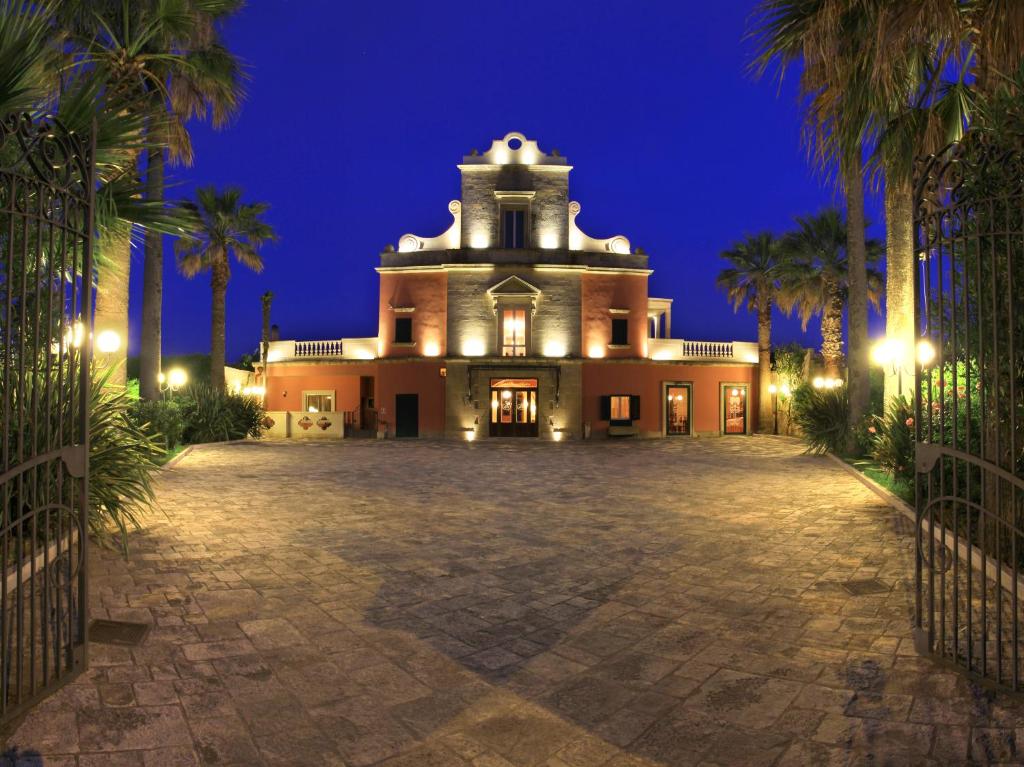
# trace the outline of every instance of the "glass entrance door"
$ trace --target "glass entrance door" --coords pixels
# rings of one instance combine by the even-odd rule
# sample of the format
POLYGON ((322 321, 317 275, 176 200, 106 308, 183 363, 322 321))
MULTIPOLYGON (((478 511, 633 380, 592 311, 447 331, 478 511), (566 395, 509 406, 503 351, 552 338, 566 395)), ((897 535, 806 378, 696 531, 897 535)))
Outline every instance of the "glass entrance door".
POLYGON ((687 436, 691 434, 690 404, 690 384, 667 384, 666 389, 666 436, 687 436))
POLYGON ((537 411, 537 379, 492 379, 490 389, 490 435, 500 437, 534 437, 538 436, 537 411))
POLYGON ((728 435, 737 434, 746 434, 748 414, 747 405, 747 386, 738 384, 724 384, 722 388, 722 404, 723 410, 722 417, 723 433, 728 435))

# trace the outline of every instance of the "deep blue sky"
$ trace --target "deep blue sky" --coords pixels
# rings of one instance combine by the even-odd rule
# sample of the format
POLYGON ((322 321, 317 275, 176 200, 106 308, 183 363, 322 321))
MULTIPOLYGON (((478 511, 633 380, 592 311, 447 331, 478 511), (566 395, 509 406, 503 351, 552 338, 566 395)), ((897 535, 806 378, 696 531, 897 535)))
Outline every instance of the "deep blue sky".
MULTIPOLYGON (((405 232, 434 236, 450 225, 447 202, 460 196, 457 164, 464 155, 515 129, 536 140, 545 152, 557 147, 571 162, 570 196, 584 207, 577 223, 593 237, 623 233, 652 256, 651 295, 674 298, 673 336, 698 339, 756 339, 754 317, 734 313, 714 284, 720 252, 741 235, 761 230, 786 231, 794 215, 812 212, 839 200, 809 169, 799 142, 799 118, 792 84, 778 92, 773 82, 753 82, 744 72, 751 48, 741 40, 754 0, 719 2, 534 2, 497 3, 343 2, 336 0, 254 0, 226 28, 227 43, 250 67, 249 96, 236 123, 222 132, 194 123, 195 166, 173 170, 180 196, 199 184, 241 185, 250 201, 266 201, 281 242, 264 249, 266 268, 260 276, 235 267, 228 293, 228 360, 258 345, 261 292, 275 291, 274 318, 285 338, 333 338, 377 335, 377 254, 405 232)), ((209 350, 209 278, 186 280, 177 273, 168 241, 164 301, 164 354, 209 350)), ((815 325, 802 335, 797 321, 776 317, 776 339, 821 343, 815 325)), ((142 268, 140 252, 133 263, 132 353, 137 349, 142 268)), ((868 215, 880 219, 873 199, 868 215)))

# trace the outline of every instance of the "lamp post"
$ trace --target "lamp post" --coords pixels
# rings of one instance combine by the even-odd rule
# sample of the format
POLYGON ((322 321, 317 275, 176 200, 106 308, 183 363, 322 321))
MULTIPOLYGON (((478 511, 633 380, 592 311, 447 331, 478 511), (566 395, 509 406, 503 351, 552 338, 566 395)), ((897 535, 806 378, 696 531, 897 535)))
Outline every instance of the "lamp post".
POLYGON ((170 369, 166 374, 162 372, 159 374, 158 383, 161 393, 165 395, 169 392, 173 395, 187 383, 188 377, 187 373, 184 369, 179 367, 170 369))
MULTIPOLYGON (((879 366, 897 376, 897 393, 901 398, 903 394, 902 382, 904 371, 909 375, 914 376, 914 369, 906 367, 907 353, 903 343, 898 339, 886 337, 877 342, 872 349, 872 360, 879 366)), ((922 338, 917 342, 915 352, 916 362, 922 369, 930 365, 936 357, 936 350, 930 341, 922 338)))
POLYGON ((778 435, 778 387, 774 383, 769 385, 769 391, 772 396, 772 403, 774 424, 773 427, 773 435, 778 435))

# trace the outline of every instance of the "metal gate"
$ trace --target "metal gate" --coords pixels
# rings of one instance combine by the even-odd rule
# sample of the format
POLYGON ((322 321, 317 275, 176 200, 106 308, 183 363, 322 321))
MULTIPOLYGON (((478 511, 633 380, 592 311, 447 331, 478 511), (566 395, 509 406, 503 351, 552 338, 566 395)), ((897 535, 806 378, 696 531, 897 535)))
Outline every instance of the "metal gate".
POLYGON ((93 149, 85 138, 70 132, 54 119, 33 119, 26 115, 10 115, 0 121, 0 424, 0 509, 3 513, 0 542, 3 572, 0 578, 0 723, 4 723, 82 671, 86 665, 86 554, 88 471, 88 424, 93 208, 93 149))
POLYGON ((915 271, 916 329, 936 353, 919 355, 915 395, 917 494, 916 622, 918 647, 985 679, 1016 689, 1021 687, 1021 662, 1024 537, 1024 266, 1024 158, 1018 150, 1003 146, 993 137, 973 130, 946 150, 919 163, 916 184, 915 226, 918 266, 915 271))

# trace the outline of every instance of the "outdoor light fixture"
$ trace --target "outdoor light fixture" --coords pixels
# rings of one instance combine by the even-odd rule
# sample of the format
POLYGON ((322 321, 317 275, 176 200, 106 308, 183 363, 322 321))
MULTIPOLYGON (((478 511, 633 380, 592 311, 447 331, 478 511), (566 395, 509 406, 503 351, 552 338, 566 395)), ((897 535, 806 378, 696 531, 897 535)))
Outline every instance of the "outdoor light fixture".
POLYGON ((469 357, 483 356, 485 352, 485 347, 484 342, 480 339, 475 338, 465 340, 462 344, 462 355, 469 357))
POLYGON ((433 341, 427 342, 424 346, 423 355, 429 357, 435 357, 439 356, 440 352, 440 348, 438 343, 433 341))
MULTIPOLYGON (((884 338, 876 343, 872 349, 872 361, 877 365, 886 369, 897 376, 897 391, 901 396, 903 387, 902 382, 904 371, 909 375, 913 375, 913 370, 905 368, 909 362, 907 351, 902 340, 894 338, 884 338)), ((933 344, 922 338, 917 344, 915 354, 917 363, 923 367, 932 363, 937 355, 933 344)))
POLYGON ((778 387, 774 384, 770 384, 768 388, 770 394, 774 395, 778 393, 778 387))
POLYGON ((101 332, 96 336, 96 348, 100 353, 107 354, 111 354, 117 352, 121 346, 121 337, 116 331, 107 329, 101 332))
POLYGON ((916 352, 917 362, 922 368, 930 365, 935 359, 937 355, 936 350, 932 343, 924 338, 917 342, 916 352))
POLYGON ((183 368, 178 367, 170 369, 166 374, 161 372, 158 377, 159 387, 161 392, 165 393, 169 391, 172 393, 176 392, 186 384, 188 379, 188 374, 183 368))
POLYGON ((558 341, 546 341, 543 348, 543 353, 545 357, 553 358, 566 357, 567 351, 565 343, 558 341))

